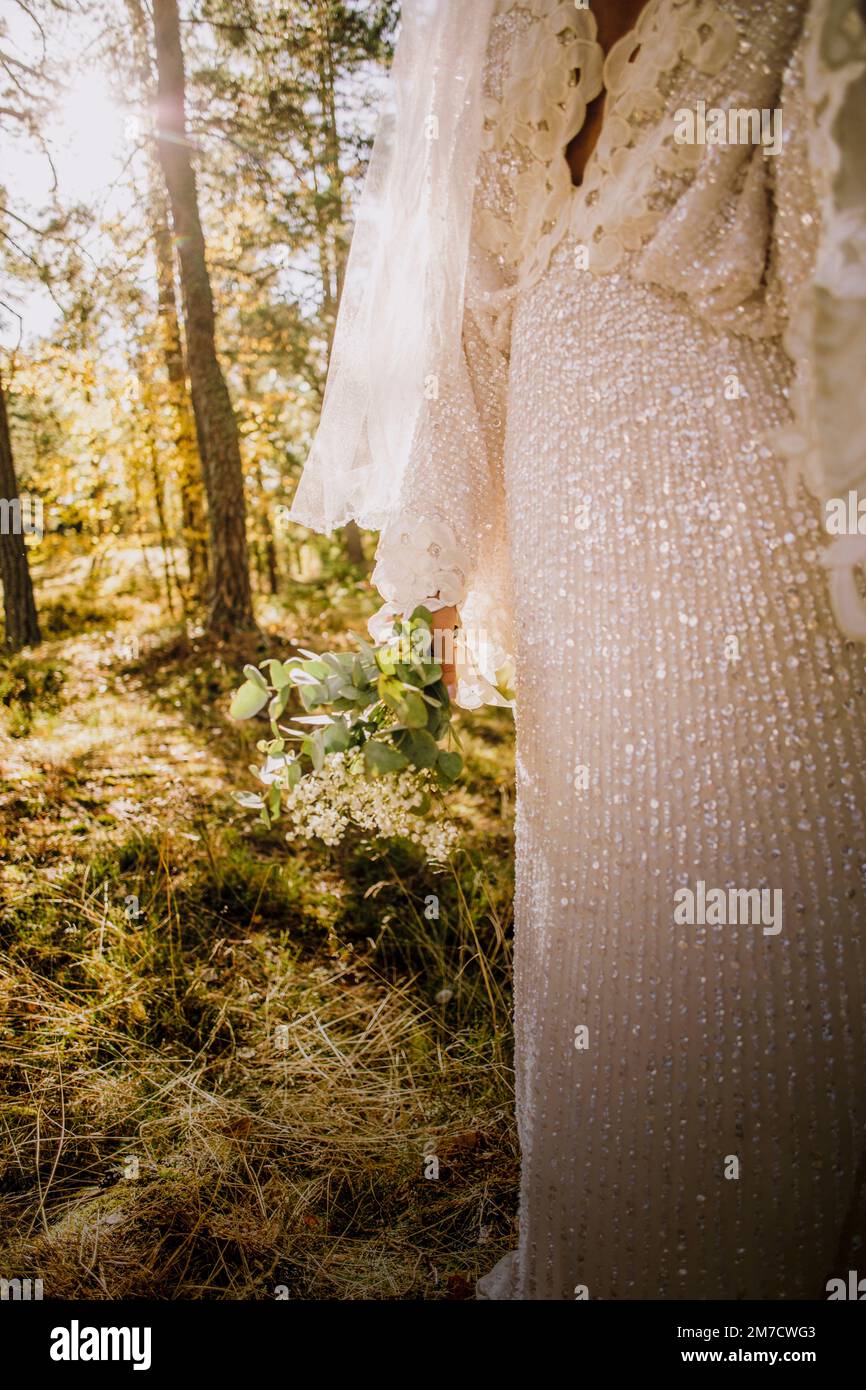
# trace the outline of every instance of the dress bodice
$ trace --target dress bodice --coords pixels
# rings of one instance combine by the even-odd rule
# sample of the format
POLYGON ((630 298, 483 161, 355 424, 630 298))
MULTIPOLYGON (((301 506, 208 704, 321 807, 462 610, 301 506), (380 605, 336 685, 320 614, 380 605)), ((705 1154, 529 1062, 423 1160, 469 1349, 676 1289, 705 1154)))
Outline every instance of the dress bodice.
MULTIPOLYGON (((854 181, 834 176, 854 164, 852 118, 863 105, 864 38, 862 24, 832 29, 837 52, 822 41, 830 0, 649 0, 634 26, 604 56, 591 12, 560 0, 495 0, 482 77, 483 135, 475 182, 470 245, 465 278, 462 359, 437 380, 417 432, 393 522, 382 532, 374 581, 388 601, 381 622, 431 597, 460 606, 465 630, 483 630, 493 660, 467 663, 466 702, 500 697, 510 644, 503 514, 503 446, 510 415, 510 357, 515 309, 543 290, 548 275, 609 277, 612 296, 624 293, 623 281, 661 291, 715 331, 722 358, 733 339, 782 340, 794 372, 782 391, 790 406, 790 422, 770 425, 751 451, 788 460, 792 489, 800 477, 820 499, 863 485, 863 429, 854 377, 861 368, 866 226, 854 181), (579 185, 574 187, 565 153, 600 90, 606 90, 603 124, 579 185)), ((848 635, 866 638, 866 607, 861 605, 855 569, 866 562, 866 537, 839 537, 824 554, 835 611, 848 635)))
POLYGON ((762 129, 749 123, 749 113, 765 113, 764 133, 772 117, 781 137, 781 90, 803 24, 806 2, 767 6, 759 0, 649 0, 633 28, 604 55, 592 12, 553 0, 497 0, 485 79, 485 125, 475 233, 478 243, 499 260, 507 275, 500 306, 542 278, 557 247, 567 238, 583 258, 580 267, 601 275, 626 266, 636 278, 688 294, 699 312, 749 336, 777 333, 780 323, 773 275, 769 273, 774 162, 766 140, 718 141, 719 126, 710 122, 707 140, 691 139, 679 113, 704 113, 698 136, 706 134, 706 112, 743 112, 731 133, 751 135, 762 129), (588 104, 604 89, 606 97, 603 125, 579 186, 573 184, 564 151, 585 122, 588 104))

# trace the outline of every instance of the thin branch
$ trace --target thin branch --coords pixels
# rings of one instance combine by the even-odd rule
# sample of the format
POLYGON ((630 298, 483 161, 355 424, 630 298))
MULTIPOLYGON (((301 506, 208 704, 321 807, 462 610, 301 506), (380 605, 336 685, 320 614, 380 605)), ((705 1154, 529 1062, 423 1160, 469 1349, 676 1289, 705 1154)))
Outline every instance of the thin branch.
POLYGON ((18 320, 18 337, 15 346, 10 351, 13 362, 15 354, 21 345, 23 334, 23 316, 9 304, 5 300, 0 300, 0 307, 13 317, 18 320))

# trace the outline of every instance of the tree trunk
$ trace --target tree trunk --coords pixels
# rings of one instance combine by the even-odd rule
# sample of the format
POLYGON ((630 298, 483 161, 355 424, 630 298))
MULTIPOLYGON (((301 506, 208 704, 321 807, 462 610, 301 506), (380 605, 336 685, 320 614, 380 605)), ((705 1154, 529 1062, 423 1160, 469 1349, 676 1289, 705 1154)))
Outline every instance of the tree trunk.
MULTIPOLYGON (((168 393, 175 426, 174 440, 178 459, 183 535, 192 592, 199 603, 207 602, 208 588, 207 523, 204 487, 205 462, 200 452, 200 433, 196 428, 188 385, 175 288, 175 267, 169 207, 154 144, 148 153, 149 217, 154 249, 158 297, 157 306, 160 347, 168 378, 168 393)), ((142 103, 151 109, 155 100, 155 79, 148 39, 148 18, 141 0, 126 0, 132 30, 133 50, 142 103)))
POLYGON ((0 379, 0 578, 3 588, 5 628, 4 644, 7 651, 14 652, 26 646, 38 645, 41 639, 21 518, 21 502, 15 472, 3 384, 0 379))
POLYGON ((255 479, 258 495, 262 502, 259 510, 261 530, 263 537, 263 555, 264 569, 270 594, 275 596, 279 591, 279 585, 276 544, 270 508, 266 503, 267 496, 260 463, 256 462, 255 479))
POLYGON ((158 290, 158 310, 161 348, 169 383, 169 396, 175 423, 175 445, 178 457, 184 544, 187 556, 191 589, 199 601, 206 602, 208 587, 207 523, 203 482, 204 468, 199 453, 191 402, 188 391, 175 292, 172 240, 167 207, 155 190, 152 211, 152 218, 158 290))
POLYGON ((360 569, 366 569, 366 562, 362 542, 361 533, 355 521, 351 519, 343 529, 343 540, 347 557, 351 564, 360 569))
POLYGON ((140 363, 138 370, 140 389, 145 405, 145 419, 142 429, 149 459, 152 485, 163 559, 163 567, 167 606, 171 619, 175 616, 173 592, 176 588, 182 600, 181 588, 172 558, 172 544, 166 517, 164 494, 164 481, 160 465, 157 444, 152 424, 152 418, 147 405, 148 393, 140 363))
POLYGON ((240 630, 254 628, 245 521, 245 504, 238 430, 226 382, 216 353, 214 307, 185 118, 185 83, 177 0, 153 0, 157 65, 158 155, 166 185, 179 254, 188 361, 194 407, 201 429, 211 537, 211 601, 208 626, 214 636, 227 637, 240 630))
POLYGON ((327 287, 327 296, 337 308, 341 298, 348 252, 348 243, 344 221, 343 178, 340 156, 340 140, 336 108, 336 81, 330 27, 330 0, 319 0, 320 42, 317 58, 320 103, 325 147, 325 168, 328 175, 333 203, 331 226, 332 232, 329 282, 333 275, 333 288, 327 287))

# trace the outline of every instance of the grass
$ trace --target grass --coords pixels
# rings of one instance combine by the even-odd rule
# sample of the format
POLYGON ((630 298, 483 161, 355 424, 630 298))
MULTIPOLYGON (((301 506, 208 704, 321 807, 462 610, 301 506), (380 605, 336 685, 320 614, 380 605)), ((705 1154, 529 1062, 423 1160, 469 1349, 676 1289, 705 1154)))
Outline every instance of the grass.
MULTIPOLYGON (((0 799, 0 1059, 0 1205, 4 1233, 0 1274, 43 1278, 46 1298, 453 1299, 472 1297, 474 1280, 514 1243, 517 1166, 510 1063, 511 724, 500 711, 465 718, 469 773, 454 806, 463 828, 460 851, 446 870, 434 873, 408 845, 297 846, 252 825, 230 797, 246 780, 254 733, 227 720, 228 693, 256 646, 211 648, 202 637, 168 626, 153 595, 137 593, 133 581, 101 602, 93 587, 50 628, 62 635, 0 667, 0 760, 8 770, 0 799)), ((271 605, 263 648, 283 651, 289 632, 301 645, 331 643, 362 622, 371 600, 363 587, 344 574, 329 584, 293 586, 281 611, 271 605)))

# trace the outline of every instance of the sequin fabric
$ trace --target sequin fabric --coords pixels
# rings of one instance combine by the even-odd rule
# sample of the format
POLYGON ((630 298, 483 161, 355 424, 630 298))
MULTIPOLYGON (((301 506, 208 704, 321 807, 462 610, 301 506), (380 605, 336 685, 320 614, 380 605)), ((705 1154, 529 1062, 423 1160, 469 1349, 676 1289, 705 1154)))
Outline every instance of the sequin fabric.
POLYGON ((815 564, 822 534, 812 509, 788 505, 782 466, 756 444, 769 413, 782 417, 788 366, 775 347, 718 335, 666 295, 617 275, 613 283, 573 274, 565 245, 546 279, 519 306, 514 325, 507 472, 519 676, 516 952, 516 1061, 523 1168, 517 1298, 568 1298, 579 1284, 599 1298, 820 1298, 855 1198, 864 1124, 864 698, 864 652, 837 632, 815 564), (700 882, 718 887, 781 889, 785 913, 781 933, 767 936, 759 925, 675 926, 675 889, 700 882), (723 396, 725 375, 735 375, 747 394, 729 403, 723 396))
MULTIPOLYGON (((524 1299, 822 1299, 828 1277, 862 1260, 866 1021, 864 951, 866 724, 864 649, 844 639, 828 606, 818 505, 788 493, 784 465, 767 440, 788 420, 791 367, 777 336, 788 296, 807 267, 816 232, 807 179, 798 161, 796 45, 803 5, 719 4, 736 25, 740 43, 727 78, 731 103, 757 85, 786 107, 786 151, 755 204, 746 162, 718 198, 711 165, 658 181, 649 198, 667 198, 668 219, 603 275, 581 269, 579 220, 558 240, 542 278, 518 291, 504 260, 494 298, 511 313, 501 367, 491 344, 503 342, 503 309, 492 323, 472 316, 462 395, 444 392, 424 463, 410 484, 471 548, 470 571, 484 554, 471 535, 495 531, 497 498, 503 498, 518 679, 517 870, 515 949, 515 1071, 522 1165, 519 1248, 480 1283, 481 1297, 524 1299), (768 931, 760 920, 676 922, 677 890, 780 891, 781 929, 768 931)), ((514 36, 527 32, 538 5, 501 5, 490 46, 491 84, 514 36)), ((703 79, 684 62, 666 75, 665 100, 699 99, 703 79)), ((486 163, 479 188, 501 218, 514 177, 486 163)))

